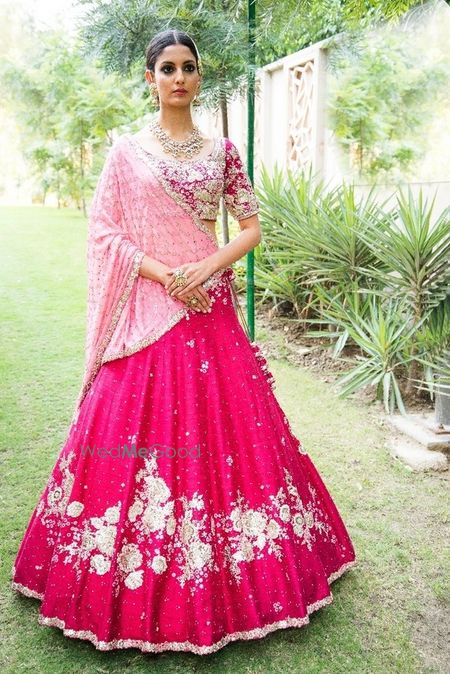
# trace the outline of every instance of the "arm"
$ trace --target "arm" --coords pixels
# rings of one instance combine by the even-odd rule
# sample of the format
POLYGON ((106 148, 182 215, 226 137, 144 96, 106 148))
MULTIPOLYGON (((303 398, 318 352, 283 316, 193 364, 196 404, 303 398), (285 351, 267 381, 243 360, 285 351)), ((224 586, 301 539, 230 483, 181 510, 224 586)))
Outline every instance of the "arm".
POLYGON ((261 240, 261 229, 258 216, 259 206, 251 181, 241 159, 238 149, 230 139, 226 138, 225 143, 226 154, 223 195, 225 207, 238 222, 241 230, 240 234, 226 245, 206 258, 212 266, 212 272, 228 266, 241 258, 256 246, 261 240))
POLYGON ((241 230, 240 234, 223 247, 217 250, 197 263, 193 263, 183 266, 190 282, 182 289, 175 287, 172 275, 166 287, 171 295, 182 297, 215 272, 225 268, 242 257, 255 247, 260 242, 262 237, 260 224, 258 215, 259 207, 250 179, 244 167, 237 148, 230 140, 226 138, 226 155, 223 194, 225 207, 238 222, 241 230))
POLYGON ((170 268, 169 266, 155 259, 148 256, 144 254, 139 271, 139 275, 140 275, 144 278, 156 281, 164 285, 168 277, 167 273, 170 268))
POLYGON ((239 220, 239 225, 242 230, 240 234, 227 244, 204 259, 209 262, 212 273, 231 264, 240 259, 251 250, 258 245, 261 240, 261 229, 258 215, 254 214, 249 217, 239 220))

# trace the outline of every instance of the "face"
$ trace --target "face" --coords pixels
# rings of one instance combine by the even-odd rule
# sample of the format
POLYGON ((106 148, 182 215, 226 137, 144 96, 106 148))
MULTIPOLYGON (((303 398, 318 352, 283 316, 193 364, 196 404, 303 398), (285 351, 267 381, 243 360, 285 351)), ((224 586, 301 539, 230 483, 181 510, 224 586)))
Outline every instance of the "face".
POLYGON ((147 83, 156 82, 160 105, 183 107, 189 105, 198 92, 201 78, 197 68, 195 58, 192 52, 187 46, 178 44, 168 46, 163 49, 156 60, 154 73, 146 68, 145 75, 147 83), (185 91, 177 93, 176 89, 185 91))

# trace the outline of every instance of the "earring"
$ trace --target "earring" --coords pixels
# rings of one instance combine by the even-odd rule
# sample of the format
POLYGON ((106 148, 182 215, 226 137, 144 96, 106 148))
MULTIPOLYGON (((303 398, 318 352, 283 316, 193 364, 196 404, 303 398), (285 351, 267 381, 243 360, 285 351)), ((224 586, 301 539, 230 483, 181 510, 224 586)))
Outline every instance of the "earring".
POLYGON ((200 88, 199 86, 196 94, 192 102, 193 102, 193 105, 197 106, 201 105, 201 100, 199 100, 199 96, 200 88))
POLYGON ((156 105, 159 105, 159 98, 156 83, 153 83, 153 82, 149 84, 149 88, 151 96, 153 100, 156 105))

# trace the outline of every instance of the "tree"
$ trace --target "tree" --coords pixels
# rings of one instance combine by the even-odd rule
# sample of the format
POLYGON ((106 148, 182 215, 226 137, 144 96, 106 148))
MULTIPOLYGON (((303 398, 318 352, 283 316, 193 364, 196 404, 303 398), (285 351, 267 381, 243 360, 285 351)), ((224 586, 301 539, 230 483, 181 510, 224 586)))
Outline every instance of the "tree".
POLYGON ((137 91, 135 83, 101 71, 94 62, 87 62, 81 54, 76 44, 67 43, 64 36, 52 33, 40 34, 40 46, 29 60, 32 66, 7 62, 3 68, 3 83, 4 95, 13 106, 24 128, 24 153, 29 159, 40 178, 45 200, 45 193, 51 190, 56 192, 59 206, 64 201, 71 200, 87 214, 86 195, 96 178, 98 168, 95 164, 95 149, 112 143, 111 130, 116 127, 142 114, 144 104, 141 93, 137 91))

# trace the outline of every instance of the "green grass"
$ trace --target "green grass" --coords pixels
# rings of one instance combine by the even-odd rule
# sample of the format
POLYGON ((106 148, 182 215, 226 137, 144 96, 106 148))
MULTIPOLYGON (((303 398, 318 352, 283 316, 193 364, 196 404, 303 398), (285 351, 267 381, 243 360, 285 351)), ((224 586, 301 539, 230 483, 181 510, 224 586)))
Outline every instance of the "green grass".
MULTIPOLYGON (((85 243, 86 222, 77 212, 38 207, 1 209, 2 291, 1 407, 2 509, 1 540, 2 672, 62 673, 123 672, 152 674, 202 672, 328 674, 401 674, 443 672, 447 661, 445 621, 448 617, 449 560, 445 552, 448 519, 447 474, 414 474, 390 457, 384 446, 386 432, 371 409, 336 397, 328 386, 309 373, 282 361, 268 361, 276 380, 276 394, 292 425, 323 477, 343 517, 354 542, 360 564, 332 584, 334 602, 312 614, 309 626, 276 631, 261 640, 236 642, 207 657, 183 653, 144 654, 135 649, 101 653, 88 642, 67 638, 58 630, 37 625, 39 601, 14 594, 10 588, 11 565, 30 516, 67 434, 83 372, 86 301, 85 243)), ((257 320, 257 339, 263 327, 257 320)))

